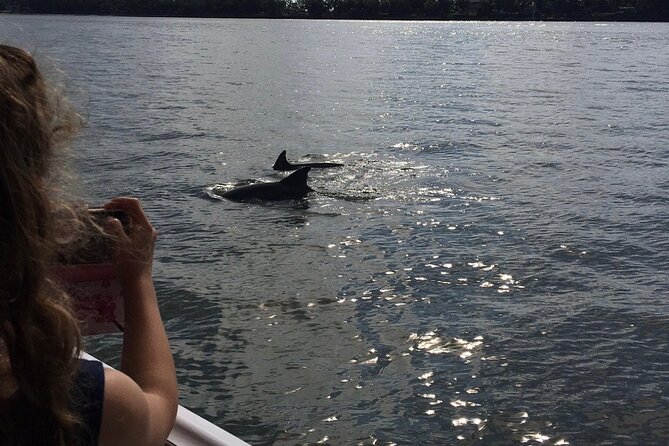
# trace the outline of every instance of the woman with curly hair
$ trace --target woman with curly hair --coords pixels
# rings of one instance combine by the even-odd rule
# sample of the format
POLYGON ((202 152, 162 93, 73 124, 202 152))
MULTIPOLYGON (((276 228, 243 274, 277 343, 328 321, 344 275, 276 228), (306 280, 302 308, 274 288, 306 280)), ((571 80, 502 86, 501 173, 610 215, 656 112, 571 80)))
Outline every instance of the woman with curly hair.
POLYGON ((0 45, 0 445, 163 445, 173 426, 177 408, 177 387, 173 360, 159 311, 152 279, 153 248, 157 234, 144 213, 138 200, 131 198, 114 198, 105 207, 127 211, 133 224, 127 234, 118 220, 109 218, 105 228, 116 244, 114 262, 124 301, 125 328, 120 370, 107 369, 97 362, 79 359, 83 341, 68 297, 50 274, 58 252, 55 215, 63 212, 62 194, 56 183, 61 161, 60 154, 78 128, 77 116, 68 108, 66 100, 46 84, 30 54, 18 48, 0 45))

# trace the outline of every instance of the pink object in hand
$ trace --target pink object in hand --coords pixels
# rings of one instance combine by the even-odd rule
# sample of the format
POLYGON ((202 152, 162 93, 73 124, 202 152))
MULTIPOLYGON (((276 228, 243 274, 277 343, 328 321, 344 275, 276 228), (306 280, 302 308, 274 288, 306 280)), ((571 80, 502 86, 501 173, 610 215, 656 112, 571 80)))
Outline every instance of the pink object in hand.
POLYGON ((116 278, 113 265, 106 263, 101 264, 61 265, 52 269, 64 290, 71 296, 74 308, 81 325, 82 333, 86 335, 123 331, 123 303, 120 284, 116 278))

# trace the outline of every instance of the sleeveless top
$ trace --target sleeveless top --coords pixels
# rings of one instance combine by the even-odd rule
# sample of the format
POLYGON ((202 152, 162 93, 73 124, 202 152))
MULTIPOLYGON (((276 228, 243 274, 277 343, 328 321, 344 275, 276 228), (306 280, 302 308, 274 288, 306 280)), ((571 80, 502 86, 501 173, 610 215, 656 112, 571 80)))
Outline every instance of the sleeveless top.
MULTIPOLYGON (((83 360, 80 361, 80 367, 74 379, 72 393, 72 410, 81 420, 81 424, 76 433, 76 446, 97 446, 101 426, 104 392, 104 372, 102 362, 83 360)), ((13 395, 9 400, 5 410, 0 411, 0 445, 34 445, 50 443, 49 438, 53 438, 54 426, 53 420, 40 409, 28 404, 17 395, 13 395), (11 423, 14 427, 11 431, 20 438, 7 438, 4 427, 4 423, 11 423)))
POLYGON ((80 362, 80 368, 74 379, 74 384, 72 396, 74 405, 73 410, 81 417, 83 429, 80 434, 80 445, 85 446, 97 446, 101 426, 104 392, 104 372, 102 363, 97 361, 82 360, 80 362))

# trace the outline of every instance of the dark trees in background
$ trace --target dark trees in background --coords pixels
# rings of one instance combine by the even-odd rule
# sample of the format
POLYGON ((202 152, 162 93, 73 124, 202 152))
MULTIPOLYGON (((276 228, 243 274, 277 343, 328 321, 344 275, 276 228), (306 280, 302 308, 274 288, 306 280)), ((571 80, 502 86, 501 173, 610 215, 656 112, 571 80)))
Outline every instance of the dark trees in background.
POLYGON ((158 16, 229 17, 303 17, 326 18, 446 19, 559 20, 612 20, 669 21, 669 0, 0 0, 0 11, 46 13, 158 16))

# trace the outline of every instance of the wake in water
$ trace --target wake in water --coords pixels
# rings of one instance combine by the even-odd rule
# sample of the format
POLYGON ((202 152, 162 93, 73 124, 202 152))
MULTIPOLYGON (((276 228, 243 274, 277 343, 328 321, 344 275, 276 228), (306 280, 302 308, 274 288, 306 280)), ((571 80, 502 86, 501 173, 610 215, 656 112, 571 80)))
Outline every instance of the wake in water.
MULTIPOLYGON (((380 150, 371 152, 354 152, 333 154, 332 158, 344 162, 335 169, 313 169, 309 174, 309 184, 317 193, 310 196, 328 198, 350 202, 361 202, 373 200, 391 200, 407 203, 436 202, 446 198, 453 198, 457 196, 452 188, 448 186, 448 170, 421 164, 398 157, 388 150, 380 150)), ((233 183, 229 182, 207 186, 204 191, 208 197, 218 200, 222 199, 224 194, 237 187, 248 185, 271 183, 268 178, 252 178, 233 183)), ((317 156, 307 155, 299 162, 307 165, 317 156)))

